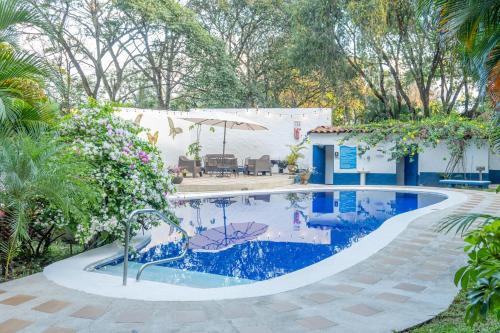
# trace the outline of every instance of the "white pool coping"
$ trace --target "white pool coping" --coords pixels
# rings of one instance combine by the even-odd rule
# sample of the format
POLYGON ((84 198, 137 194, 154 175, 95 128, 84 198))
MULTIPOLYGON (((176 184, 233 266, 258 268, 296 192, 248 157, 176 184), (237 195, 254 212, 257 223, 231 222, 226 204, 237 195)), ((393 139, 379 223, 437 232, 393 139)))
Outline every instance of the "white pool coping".
MULTIPOLYGON (((368 258, 386 246, 400 234, 410 223, 418 218, 434 211, 441 210, 463 203, 468 198, 465 194, 451 190, 395 186, 301 186, 296 188, 250 191, 240 191, 181 194, 174 196, 173 199, 190 199, 212 197, 299 192, 348 190, 381 190, 402 192, 443 194, 448 197, 441 202, 412 211, 397 215, 385 221, 379 228, 340 252, 317 263, 297 271, 275 278, 250 284, 216 288, 197 288, 144 280, 138 282, 129 277, 126 287, 122 286, 122 277, 88 271, 87 269, 111 258, 123 255, 123 249, 116 244, 112 244, 97 248, 47 266, 44 270, 44 275, 50 280, 64 287, 102 296, 150 301, 199 301, 233 299, 263 296, 275 294, 299 288, 314 283, 338 273, 368 258)), ((144 242, 147 235, 134 239, 136 247, 144 242)))

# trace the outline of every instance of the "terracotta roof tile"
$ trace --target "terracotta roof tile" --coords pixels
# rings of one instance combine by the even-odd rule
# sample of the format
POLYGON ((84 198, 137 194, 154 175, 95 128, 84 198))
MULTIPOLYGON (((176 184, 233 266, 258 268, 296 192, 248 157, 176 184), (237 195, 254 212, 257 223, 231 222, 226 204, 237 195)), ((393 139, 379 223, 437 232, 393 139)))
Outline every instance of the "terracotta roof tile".
MULTIPOLYGON (((328 126, 322 125, 324 126, 319 126, 309 131, 308 134, 314 133, 319 134, 334 134, 349 133, 354 131, 353 127, 330 126, 328 126)), ((364 129, 357 129, 357 132, 361 132, 365 133, 370 132, 370 130, 364 129)))
POLYGON ((334 134, 343 133, 347 133, 352 132, 352 128, 348 128, 336 126, 319 126, 309 131, 309 133, 323 134, 327 134, 336 133, 334 134))

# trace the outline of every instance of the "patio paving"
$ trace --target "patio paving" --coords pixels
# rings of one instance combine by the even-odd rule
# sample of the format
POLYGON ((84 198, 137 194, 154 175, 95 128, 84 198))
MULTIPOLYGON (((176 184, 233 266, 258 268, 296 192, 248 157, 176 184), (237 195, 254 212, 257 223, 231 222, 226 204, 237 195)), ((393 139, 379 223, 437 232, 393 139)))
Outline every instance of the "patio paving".
MULTIPOLYGON (((406 328, 430 319, 447 308, 458 291, 452 282, 454 271, 466 261, 462 249, 462 241, 453 235, 435 233, 435 223, 447 215, 455 213, 458 207, 431 213, 411 223, 406 230, 387 246, 369 258, 344 271, 313 284, 286 292, 269 296, 221 301, 179 302, 156 302, 109 298, 84 293, 62 287, 46 279, 42 273, 1 284, 0 289, 6 293, 0 293, 0 333, 21 332, 237 332, 389 332, 406 328)), ((494 206, 495 212, 500 213, 499 196, 491 193, 470 190, 464 192, 474 204, 465 211, 481 212, 494 206)))
POLYGON ((261 176, 248 176, 241 174, 237 176, 231 175, 227 177, 218 177, 215 175, 205 175, 202 177, 192 178, 190 177, 184 178, 182 183, 178 187, 178 191, 186 193, 193 192, 231 191, 266 189, 281 187, 293 184, 293 176, 286 174, 274 174, 270 176, 265 175, 261 176))

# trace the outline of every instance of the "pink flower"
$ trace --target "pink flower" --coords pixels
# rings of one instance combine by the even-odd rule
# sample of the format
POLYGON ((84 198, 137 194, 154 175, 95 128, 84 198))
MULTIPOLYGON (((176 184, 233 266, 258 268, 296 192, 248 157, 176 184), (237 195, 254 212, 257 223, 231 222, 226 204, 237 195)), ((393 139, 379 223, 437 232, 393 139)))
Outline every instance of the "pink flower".
POLYGON ((139 159, 145 164, 148 164, 150 161, 149 155, 145 152, 144 151, 140 151, 138 155, 139 155, 139 159))

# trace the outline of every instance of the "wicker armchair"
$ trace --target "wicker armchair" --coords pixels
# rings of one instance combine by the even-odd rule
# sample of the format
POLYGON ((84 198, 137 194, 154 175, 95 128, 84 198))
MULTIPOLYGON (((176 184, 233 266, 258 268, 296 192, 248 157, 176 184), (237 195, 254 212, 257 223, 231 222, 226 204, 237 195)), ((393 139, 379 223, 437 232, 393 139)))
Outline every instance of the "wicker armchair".
POLYGON ((267 174, 272 175, 272 164, 270 161, 270 156, 268 155, 264 155, 257 159, 249 159, 251 158, 246 159, 246 172, 249 176, 251 173, 258 176, 258 173, 267 174))
POLYGON ((179 156, 178 166, 181 170, 185 169, 192 174, 194 179, 197 175, 201 175, 201 167, 197 165, 197 161, 188 159, 186 156, 179 156))

